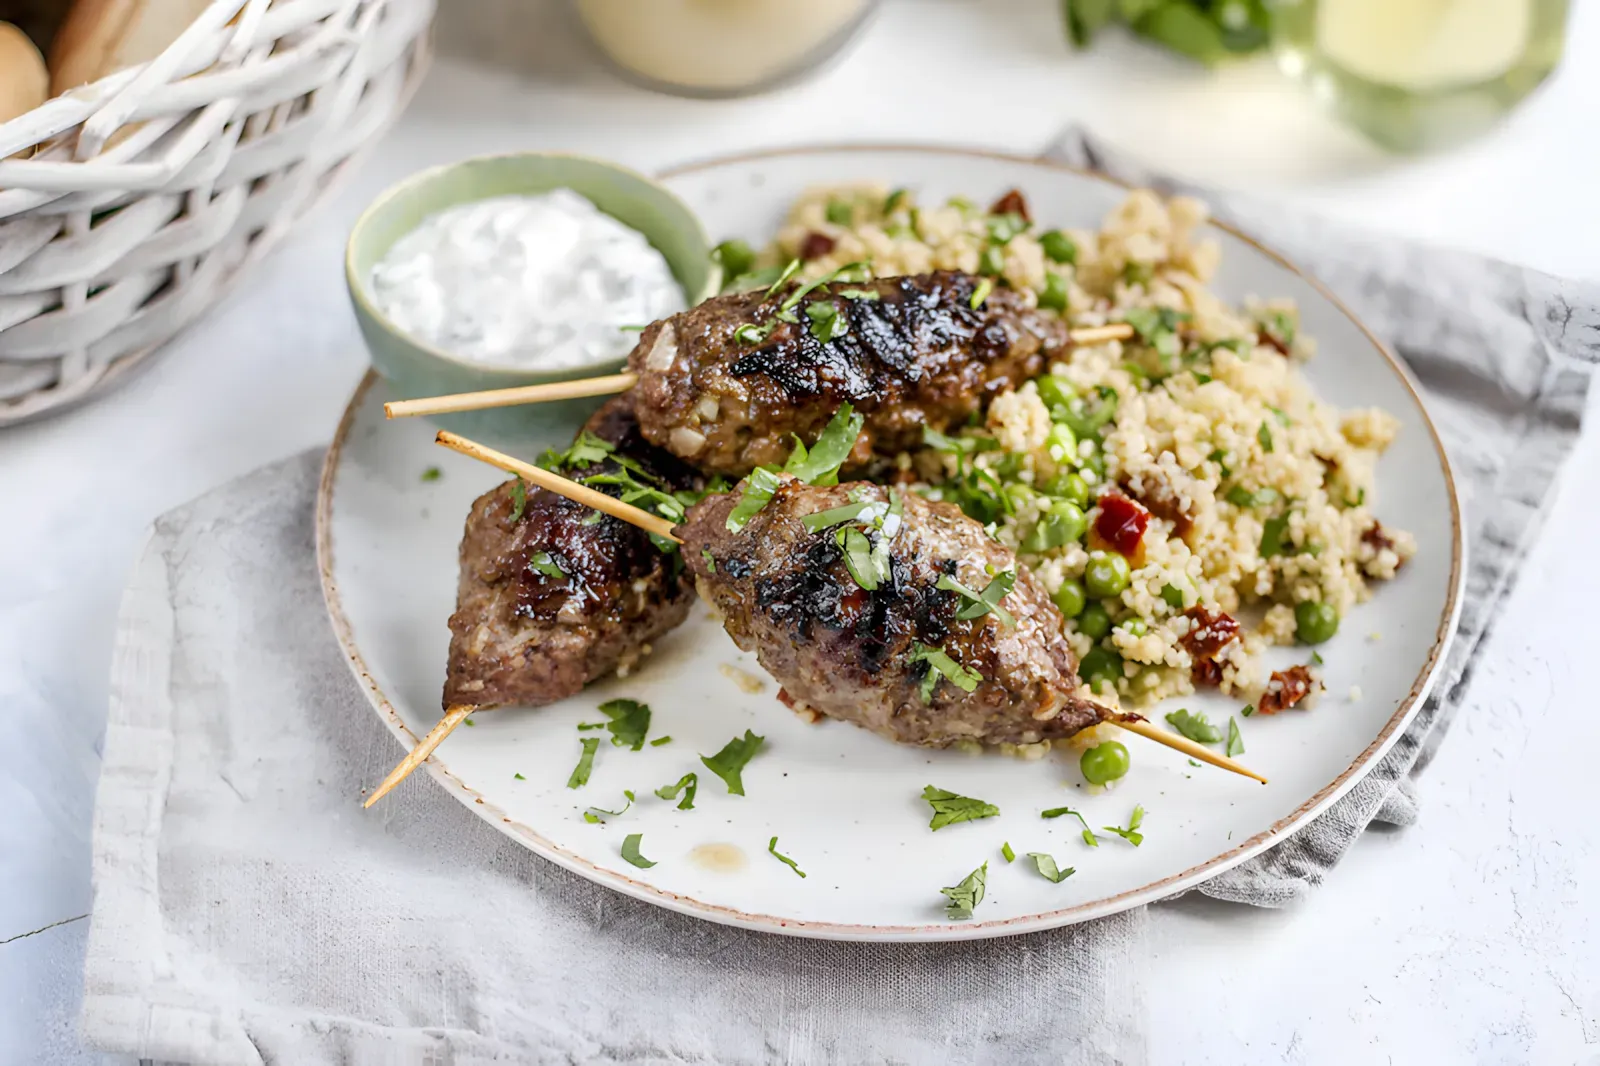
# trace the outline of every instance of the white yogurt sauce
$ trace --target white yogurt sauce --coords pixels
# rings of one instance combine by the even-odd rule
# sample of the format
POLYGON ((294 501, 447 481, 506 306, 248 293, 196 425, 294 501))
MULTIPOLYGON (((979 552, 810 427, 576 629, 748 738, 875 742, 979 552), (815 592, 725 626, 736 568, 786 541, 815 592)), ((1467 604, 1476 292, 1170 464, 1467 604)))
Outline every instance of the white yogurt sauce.
POLYGON ((535 369, 565 369, 609 361, 627 355, 639 337, 618 327, 644 325, 685 309, 684 296, 664 257, 639 233, 605 214, 584 197, 565 188, 538 195, 508 195, 455 206, 428 216, 416 229, 399 239, 372 272, 371 285, 376 307, 403 332, 464 359, 499 366, 535 369))

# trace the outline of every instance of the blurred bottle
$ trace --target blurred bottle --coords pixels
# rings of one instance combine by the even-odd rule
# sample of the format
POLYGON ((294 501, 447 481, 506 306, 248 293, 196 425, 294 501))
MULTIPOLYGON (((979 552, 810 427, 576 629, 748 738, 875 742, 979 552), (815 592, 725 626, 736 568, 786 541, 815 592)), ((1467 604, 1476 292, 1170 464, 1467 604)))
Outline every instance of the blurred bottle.
POLYGON ((733 96, 762 91, 793 80, 811 71, 841 48, 865 22, 878 0, 576 0, 577 11, 595 42, 626 75, 652 88, 693 96, 733 96))
POLYGON ((1558 64, 1564 45, 1568 0, 1280 0, 1274 7, 1274 47, 1283 70, 1305 82, 1316 96, 1380 144, 1395 151, 1415 151, 1455 144, 1491 126, 1535 89, 1558 64))

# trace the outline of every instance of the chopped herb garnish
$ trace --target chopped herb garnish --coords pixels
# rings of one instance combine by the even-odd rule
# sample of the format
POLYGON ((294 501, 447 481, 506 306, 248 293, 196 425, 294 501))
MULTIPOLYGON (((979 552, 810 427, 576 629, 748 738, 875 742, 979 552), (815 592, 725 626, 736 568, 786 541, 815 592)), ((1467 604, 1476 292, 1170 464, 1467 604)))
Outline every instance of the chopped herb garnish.
POLYGON ((430 466, 423 471, 421 475, 421 481, 426 482, 434 482, 439 480, 442 476, 442 470, 436 466, 430 466))
POLYGON ((802 518, 802 523, 808 532, 813 533, 853 520, 869 509, 875 506, 872 501, 863 501, 844 505, 807 515, 802 518))
POLYGON ((1225 751, 1225 755, 1233 757, 1244 753, 1245 749, 1239 727, 1236 718, 1230 716, 1225 751))
POLYGON ((665 735, 654 739, 649 742, 651 746, 659 747, 671 742, 673 738, 669 735, 665 735))
POLYGON ((577 730, 582 731, 593 730, 606 728, 606 723, 578 723, 577 730))
POLYGON ((880 295, 877 291, 855 288, 847 288, 836 291, 839 297, 851 300, 875 301, 880 299, 880 295))
POLYGON ((952 920, 965 920, 971 918, 975 908, 984 898, 986 883, 987 861, 956 885, 939 889, 947 897, 946 916, 952 920))
POLYGON ((1214 380, 1211 375, 1198 371, 1191 371, 1198 384, 1207 384, 1214 380))
POLYGON ((734 340, 744 344, 759 344, 766 340, 778 323, 776 319, 763 325, 757 325, 753 323, 746 323, 739 326, 733 334, 734 340))
POLYGON ((1216 726, 1212 725, 1204 714, 1191 712, 1183 707, 1166 715, 1166 720, 1183 736, 1199 743, 1215 743, 1223 739, 1223 734, 1216 726))
POLYGON ((1016 626, 1015 618, 1000 605, 1000 601, 1013 590, 1016 579, 1016 569, 1012 567, 995 575, 981 593, 972 591, 949 574, 942 574, 935 588, 954 592, 969 602, 957 614, 958 620, 973 620, 991 612, 1008 628, 1016 626))
POLYGON ((621 846, 621 854, 624 859, 636 867, 643 869, 653 867, 656 863, 643 857, 639 850, 642 837, 641 832, 628 835, 621 846))
POLYGON ((915 643, 908 657, 909 663, 926 662, 928 669, 921 683, 921 695, 925 702, 930 700, 941 676, 965 692, 972 692, 983 679, 979 672, 957 662, 941 649, 915 643))
POLYGON ((1318 652, 1313 651, 1311 658, 1313 663, 1316 665, 1324 665, 1324 661, 1318 652))
POLYGON ((819 300, 806 305, 805 313, 810 320, 809 333, 820 343, 828 343, 848 333, 849 325, 847 318, 839 314, 838 309, 831 303, 819 300))
POLYGON ((730 512, 726 521, 726 528, 732 532, 739 532, 771 499, 779 484, 778 473, 769 467, 756 467, 744 481, 744 487, 740 500, 730 512))
POLYGON ((1196 767, 1199 767, 1203 764, 1191 758, 1187 760, 1189 765, 1196 767))
POLYGON ((709 572, 713 574, 717 572, 717 567, 714 555, 709 548, 702 548, 701 553, 702 558, 709 572))
POLYGON ((935 831, 952 824, 997 816, 1000 812, 998 807, 985 801, 960 795, 928 785, 923 789, 922 798, 932 807, 934 814, 929 827, 935 831))
POLYGON ((802 264, 799 258, 789 260, 787 265, 783 268, 766 292, 766 297, 771 297, 798 272, 802 264))
POLYGON ((1217 463, 1223 476, 1231 476, 1232 470, 1226 465, 1227 453, 1219 448, 1213 450, 1208 456, 1209 460, 1217 463))
POLYGON ((983 435, 973 435, 953 437, 925 425, 922 433, 924 446, 949 454, 964 455, 1000 449, 1000 444, 996 438, 983 435))
POLYGON ((622 332, 642 332, 649 327, 646 325, 633 325, 621 325, 615 328, 622 332))
POLYGON ((799 877, 804 878, 808 875, 800 869, 794 859, 781 854, 776 851, 776 844, 779 837, 775 836, 769 840, 769 853, 792 869, 799 877))
POLYGON ((760 749, 765 738, 757 735, 747 729, 743 737, 733 739, 712 757, 701 756, 702 763, 725 782, 730 794, 743 796, 742 770, 760 749))
POLYGON ((528 560, 528 569, 552 579, 565 579, 568 575, 550 553, 543 551, 532 553, 528 560))
POLYGON ((851 405, 847 403, 842 405, 809 450, 798 439, 783 469, 810 485, 826 485, 837 484, 837 472, 849 456, 864 425, 864 416, 855 413, 851 405))
POLYGON ((1135 806, 1126 828, 1111 826, 1102 826, 1105 830, 1116 834, 1136 847, 1142 843, 1143 835, 1139 831, 1145 813, 1142 806, 1135 806))
POLYGON ((997 245, 1004 245, 1014 237, 1026 231, 1030 225, 1018 212, 1007 212, 988 216, 985 222, 990 242, 997 245))
POLYGON ((1065 815, 1070 815, 1078 819, 1083 826, 1082 837, 1087 846, 1098 847, 1098 839, 1089 826, 1085 818, 1080 812, 1068 807, 1061 807, 1047 810, 1041 812, 1041 818, 1051 819, 1065 815))
POLYGON ((603 822, 602 816, 619 817, 632 807, 635 797, 634 793, 630 790, 624 790, 625 805, 621 810, 613 811, 595 807, 589 807, 585 813, 585 820, 592 822, 603 822), (593 815, 593 820, 589 817, 593 815))
POLYGON ((615 456, 615 449, 612 444, 584 430, 565 452, 547 451, 540 463, 548 469, 572 468, 589 466, 613 457, 620 464, 639 473, 645 472, 635 461, 622 457, 615 456))
POLYGON ((1247 704, 1240 712, 1241 716, 1246 717, 1250 717, 1256 713, 1256 708, 1254 704, 1247 704))
POLYGON ((1029 852, 1028 857, 1034 860, 1035 868, 1040 875, 1053 883, 1058 884, 1075 873, 1075 868, 1069 867, 1062 869, 1058 867, 1056 862, 1050 854, 1039 852, 1029 852))
POLYGON ((1274 450, 1274 444, 1271 430, 1266 422, 1262 422, 1258 429, 1257 439, 1265 453, 1272 453, 1274 450))
POLYGON ((851 225, 853 214, 851 205, 844 201, 836 199, 829 199, 825 209, 825 218, 829 223, 844 227, 851 225))
POLYGON ((599 738, 581 738, 582 752, 580 758, 567 783, 568 789, 575 789, 581 787, 587 783, 592 770, 593 762, 599 743, 599 738))
POLYGON ((1288 529, 1288 519, 1285 515, 1269 518, 1264 522, 1259 547, 1260 554, 1266 559, 1283 553, 1288 545, 1287 533, 1288 529))
POLYGON ((631 699, 615 699, 601 704, 598 709, 612 720, 606 725, 612 735, 613 745, 629 747, 635 751, 641 750, 646 738, 652 714, 648 705, 631 699))
POLYGON ((994 287, 993 278, 983 277, 975 287, 969 299, 969 306, 975 310, 981 308, 992 292, 994 287))
POLYGON ((1002 845, 1002 855, 1007 863, 1013 862, 1015 858, 1015 853, 1008 841, 1002 845))
POLYGON ((905 188, 897 188, 889 193, 884 203, 882 210, 885 215, 891 214, 904 203, 909 195, 909 190, 905 188))
POLYGON ((1292 422, 1289 415, 1281 409, 1270 405, 1269 409, 1284 428, 1291 426, 1292 422))
POLYGON ((1162 588, 1160 594, 1163 601, 1174 611, 1181 611, 1184 607, 1185 599, 1183 591, 1171 583, 1166 583, 1162 588))
POLYGON ((867 534, 856 528, 839 529, 836 535, 837 542, 842 551, 847 570, 857 585, 865 591, 874 591, 890 579, 890 560, 888 552, 887 538, 879 535, 875 544, 867 534))
POLYGON ((661 787, 655 790, 655 795, 664 800, 671 801, 678 798, 681 791, 682 798, 677 805, 678 810, 692 810, 694 806, 694 799, 696 794, 698 777, 697 773, 691 772, 682 776, 676 784, 661 787))
POLYGON ((1358 507, 1364 504, 1366 493, 1364 486, 1358 492, 1356 499, 1352 501, 1347 498, 1344 501, 1345 506, 1348 508, 1358 507))
POLYGON ((526 487, 523 481, 519 478, 512 483, 510 493, 513 506, 510 516, 510 521, 514 523, 521 520, 525 510, 527 501, 526 492, 526 487))
POLYGON ((527 779, 519 771, 514 774, 514 780, 524 781, 527 779))
POLYGON ((1046 257, 1055 263, 1075 264, 1078 253, 1076 244, 1068 235, 1058 230, 1051 230, 1041 235, 1039 239, 1041 247, 1046 257))
POLYGON ((1152 264, 1135 261, 1127 261, 1121 272, 1121 279, 1125 284, 1147 286, 1153 278, 1154 270, 1152 264))

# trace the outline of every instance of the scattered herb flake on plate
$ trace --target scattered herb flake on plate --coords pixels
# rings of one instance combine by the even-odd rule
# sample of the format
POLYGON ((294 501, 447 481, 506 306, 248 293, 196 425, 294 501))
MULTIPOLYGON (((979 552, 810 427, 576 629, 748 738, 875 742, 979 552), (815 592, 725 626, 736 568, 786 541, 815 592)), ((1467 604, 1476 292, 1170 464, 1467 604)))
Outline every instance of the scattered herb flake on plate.
POLYGON ((998 807, 985 801, 960 795, 928 785, 923 790, 922 797, 932 808, 934 812, 929 829, 936 831, 948 825, 996 816, 1000 813, 998 807))
POLYGON ((1166 715, 1166 720, 1183 736, 1198 743, 1207 744, 1219 742, 1224 738, 1220 729, 1211 723, 1203 713, 1191 712, 1184 707, 1166 715))
POLYGON ((636 796, 632 790, 624 790, 625 804, 621 810, 613 811, 596 807, 590 807, 585 812, 585 820, 593 822, 603 821, 602 816, 619 817, 632 807, 636 796))
POLYGON ((653 861, 649 860, 640 853, 641 832, 628 835, 621 846, 621 854, 624 859, 637 868, 646 869, 657 864, 653 861))
POLYGON ((952 920, 963 920, 970 919, 975 908, 984 899, 986 883, 987 861, 955 886, 941 888, 940 892, 947 897, 949 901, 946 906, 946 916, 952 920))
POLYGON ((1053 857, 1047 853, 1037 852, 1029 852, 1028 857, 1034 860, 1035 868, 1040 875, 1053 883, 1058 884, 1075 873, 1075 868, 1069 867, 1063 869, 1059 868, 1053 857))
POLYGON ((776 851, 778 836, 773 836, 769 842, 768 852, 792 869, 799 877, 804 878, 808 875, 800 869, 794 859, 781 854, 776 851))
POLYGON ((442 469, 436 466, 430 466, 423 471, 420 479, 424 482, 431 482, 438 481, 442 476, 442 469))
POLYGON ((1236 719, 1230 715, 1225 752, 1228 757, 1233 757, 1244 753, 1245 749, 1239 727, 1236 719))
POLYGON ((676 784, 664 786, 655 790, 655 795, 664 800, 671 801, 678 798, 681 791, 682 798, 677 805, 677 810, 694 810, 694 799, 696 794, 698 776, 696 772, 685 773, 676 784))
POLYGON ((606 725, 612 736, 613 745, 629 747, 635 751, 641 750, 647 735, 651 717, 649 705, 630 699, 614 699, 601 704, 598 709, 612 720, 606 725))
POLYGON ((743 737, 731 740, 714 756, 701 756, 702 763, 725 782, 730 794, 745 796, 742 780, 742 770, 760 749, 765 739, 747 729, 743 737))
POLYGON ((1145 812, 1141 805, 1136 805, 1129 819, 1129 825, 1125 828, 1110 826, 1102 826, 1104 830, 1114 833, 1136 847, 1142 843, 1143 835, 1138 831, 1142 823, 1145 812))
POLYGON ((1041 817, 1047 819, 1068 815, 1077 818, 1082 825, 1082 837, 1087 846, 1098 847, 1099 842, 1097 837, 1090 828, 1085 818, 1080 812, 1068 807, 1060 807, 1047 810, 1041 812, 1041 817))
POLYGON ((568 789, 575 789, 587 784, 592 768, 594 759, 599 743, 599 738, 581 738, 582 754, 567 783, 568 789))
POLYGON ((1013 862, 1015 858, 1015 853, 1008 841, 1002 845, 1002 855, 1007 863, 1013 862))

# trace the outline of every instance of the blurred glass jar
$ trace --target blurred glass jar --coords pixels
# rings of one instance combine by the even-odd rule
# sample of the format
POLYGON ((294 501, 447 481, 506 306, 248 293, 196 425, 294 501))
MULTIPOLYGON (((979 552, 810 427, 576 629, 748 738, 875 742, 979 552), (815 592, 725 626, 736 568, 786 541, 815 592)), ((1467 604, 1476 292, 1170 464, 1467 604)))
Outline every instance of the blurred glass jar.
POLYGON ((693 96, 734 96, 764 91, 806 75, 841 49, 860 29, 875 8, 878 0, 576 0, 576 9, 594 41, 623 73, 653 89, 693 96))
POLYGON ((1419 151, 1457 143, 1493 125, 1543 82, 1559 62, 1564 45, 1568 0, 1279 0, 1273 7, 1274 46, 1281 68, 1306 83, 1314 95, 1383 146, 1396 151, 1419 151))

